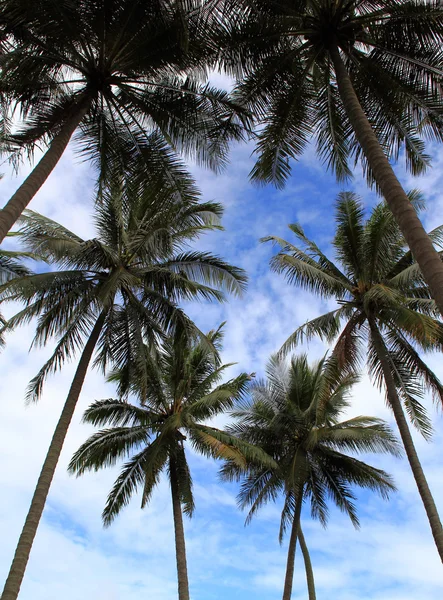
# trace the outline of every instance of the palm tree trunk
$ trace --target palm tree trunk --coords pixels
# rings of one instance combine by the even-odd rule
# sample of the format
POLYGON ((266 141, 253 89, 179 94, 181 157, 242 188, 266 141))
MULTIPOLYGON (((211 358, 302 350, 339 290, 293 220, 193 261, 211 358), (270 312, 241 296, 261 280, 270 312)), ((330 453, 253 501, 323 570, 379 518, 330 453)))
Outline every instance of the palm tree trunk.
POLYGON ((333 44, 329 51, 334 65, 338 89, 342 101, 347 115, 381 192, 392 212, 421 270, 441 313, 443 314, 443 264, 406 194, 396 176, 364 112, 354 89, 345 65, 342 59, 337 45, 333 44))
POLYGON ((170 479, 172 499, 175 537, 176 555, 178 582, 178 596, 179 600, 190 600, 187 567, 186 552, 183 519, 178 484, 175 461, 171 457, 170 462, 170 479))
POLYGON ((442 562, 443 562, 443 530, 436 505, 417 454, 405 415, 398 395, 393 376, 391 371, 389 357, 383 339, 376 325, 373 321, 369 320, 373 343, 381 366, 386 387, 388 400, 393 412, 413 475, 429 521, 433 537, 442 562))
POLYGON ((294 516, 292 524, 291 533, 289 544, 284 588, 282 600, 291 600, 293 581, 294 568, 295 562, 296 546, 299 529, 303 495, 302 491, 298 496, 295 508, 294 516))
POLYGON ((99 317, 84 348, 69 391, 64 407, 54 432, 52 440, 41 471, 26 520, 20 536, 11 567, 2 593, 1 600, 15 600, 18 596, 32 546, 43 511, 47 497, 70 423, 84 382, 88 367, 90 362, 104 322, 103 312, 99 317))
POLYGON ((307 583, 308 591, 308 596, 309 600, 316 600, 316 595, 315 588, 313 571, 310 556, 301 527, 299 524, 298 533, 298 538, 304 561, 306 574, 307 583))
POLYGON ((66 121, 58 133, 51 142, 48 149, 28 176, 9 200, 5 206, 0 212, 0 243, 3 241, 6 235, 20 216, 29 203, 44 183, 57 164, 66 148, 74 132, 84 117, 90 106, 90 99, 85 99, 77 105, 76 109, 66 121))

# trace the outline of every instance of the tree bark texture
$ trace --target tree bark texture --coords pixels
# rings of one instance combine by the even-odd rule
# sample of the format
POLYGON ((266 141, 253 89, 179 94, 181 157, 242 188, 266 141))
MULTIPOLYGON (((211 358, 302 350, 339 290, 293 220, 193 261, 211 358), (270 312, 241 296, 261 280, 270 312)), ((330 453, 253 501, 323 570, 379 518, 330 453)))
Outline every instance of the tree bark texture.
POLYGON ((176 469, 176 465, 174 459, 170 457, 170 478, 175 536, 176 556, 178 583, 178 594, 179 600, 190 600, 187 566, 185 540, 182 511, 176 469))
POLYGON ((308 596, 309 600, 316 600, 316 596, 314 578, 311 560, 307 545, 302 531, 301 525, 299 525, 298 532, 298 539, 303 557, 304 561, 307 582, 308 592, 308 596))
POLYGON ((403 234, 408 245, 416 260, 436 302, 443 315, 443 264, 408 197, 396 176, 363 110, 337 46, 331 46, 330 53, 334 66, 339 93, 347 115, 363 152, 367 160, 376 181, 403 234))
POLYGON ((104 322, 103 313, 98 319, 84 348, 60 417, 54 432, 52 440, 41 471, 26 520, 20 536, 13 560, 0 600, 17 600, 33 543, 45 505, 48 494, 71 420, 81 391, 90 362, 104 322))
POLYGON ((29 203, 45 182, 61 158, 74 132, 84 117, 90 106, 90 102, 84 101, 77 106, 77 110, 67 120, 51 142, 48 149, 34 168, 0 212, 0 244, 29 203))
POLYGON ((301 491, 297 498, 291 532, 289 544, 285 579, 282 600, 290 600, 292 592, 294 570, 296 549, 302 504, 303 492, 301 491))
POLYGON ((443 530, 438 511, 433 497, 418 457, 404 412, 397 391, 394 379, 392 373, 388 353, 382 337, 375 323, 370 321, 370 326, 372 339, 382 370, 387 392, 387 398, 392 409, 406 453, 413 475, 429 521, 433 537, 442 562, 443 562, 443 530))

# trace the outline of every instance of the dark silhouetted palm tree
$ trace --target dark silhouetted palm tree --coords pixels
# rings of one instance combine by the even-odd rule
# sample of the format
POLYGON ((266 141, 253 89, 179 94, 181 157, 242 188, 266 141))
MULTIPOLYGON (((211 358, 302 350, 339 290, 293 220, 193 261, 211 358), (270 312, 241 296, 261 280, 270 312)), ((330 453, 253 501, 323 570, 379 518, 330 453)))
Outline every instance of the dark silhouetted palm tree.
POLYGON ((36 147, 47 147, 46 152, 0 213, 0 242, 57 164, 73 135, 81 154, 97 166, 100 180, 104 180, 112 165, 126 164, 135 156, 142 156, 149 171, 168 169, 168 150, 181 151, 214 168, 224 162, 228 140, 241 137, 242 126, 235 116, 236 110, 228 94, 203 83, 210 58, 214 53, 211 31, 216 22, 211 1, 189 0, 184 1, 153 0, 53 1, 4 0, 0 8, 2 39, 0 95, 2 103, 2 149, 7 152, 20 150, 32 153, 36 147), (7 123, 20 116, 13 133, 7 123))
POLYGON ((154 489, 165 472, 169 478, 172 500, 178 580, 178 600, 190 600, 182 510, 190 517, 194 511, 194 500, 192 478, 186 453, 186 444, 190 443, 196 450, 214 457, 231 457, 236 450, 220 441, 221 432, 207 425, 207 421, 232 407, 234 400, 242 397, 251 377, 244 373, 224 383, 219 384, 228 365, 222 365, 220 357, 222 334, 220 329, 209 333, 204 342, 181 336, 168 339, 160 351, 144 347, 139 360, 127 365, 130 375, 126 370, 110 378, 119 381, 121 391, 128 390, 137 398, 137 404, 132 404, 123 399, 97 401, 87 409, 84 418, 86 422, 106 428, 91 436, 74 455, 69 469, 79 475, 88 470, 97 470, 114 464, 120 459, 128 458, 109 495, 103 515, 104 525, 109 525, 138 489, 142 489, 142 508, 150 501, 154 489))

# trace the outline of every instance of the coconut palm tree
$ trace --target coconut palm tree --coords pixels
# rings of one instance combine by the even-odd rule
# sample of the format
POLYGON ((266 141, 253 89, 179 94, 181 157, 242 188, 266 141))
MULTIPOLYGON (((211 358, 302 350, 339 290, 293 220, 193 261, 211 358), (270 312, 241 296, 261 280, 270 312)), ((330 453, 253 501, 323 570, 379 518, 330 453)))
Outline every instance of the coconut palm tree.
MULTIPOLYGON (((336 234, 333 242, 337 261, 330 260, 314 242, 308 239, 299 224, 289 225, 299 244, 298 246, 274 236, 266 238, 280 245, 281 249, 271 260, 272 269, 285 275, 290 282, 309 290, 324 298, 335 298, 338 304, 337 308, 302 325, 288 338, 282 349, 285 353, 300 342, 316 336, 335 344, 334 354, 342 368, 356 369, 365 347, 369 373, 379 387, 385 387, 387 402, 393 412, 414 477, 430 523, 435 543, 443 561, 443 530, 436 506, 419 460, 404 412, 404 408, 413 424, 427 439, 431 434, 432 428, 421 400, 426 389, 431 391, 438 402, 443 402, 443 388, 437 377, 426 364, 420 353, 443 348, 443 331, 438 309, 423 279, 419 266, 409 250, 389 208, 383 203, 374 208, 369 218, 365 220, 362 202, 355 194, 346 192, 339 195, 336 208, 336 234)), ((443 227, 439 227, 429 234, 435 244, 443 243, 443 227)), ((420 196, 416 193, 410 196, 417 209, 422 203, 420 196)))
POLYGON ((25 248, 41 255, 58 270, 15 279, 1 289, 1 299, 25 302, 25 307, 8 322, 11 327, 38 317, 33 345, 45 344, 55 336, 57 341, 53 354, 29 385, 28 400, 38 400, 46 377, 81 352, 76 372, 46 457, 1 600, 11 600, 17 597, 33 541, 60 454, 89 365, 96 350, 95 365, 105 369, 108 363, 125 364, 131 359, 131 353, 147 340, 153 344, 166 332, 176 329, 195 332, 196 328, 177 305, 180 300, 203 299, 224 300, 224 291, 237 294, 242 291, 246 279, 243 271, 210 254, 186 249, 186 245, 205 231, 218 228, 222 209, 217 203, 184 202, 173 193, 158 195, 158 190, 147 181, 143 184, 128 177, 127 181, 117 180, 103 195, 95 210, 97 237, 86 241, 62 225, 34 212, 27 212, 23 219, 20 234, 25 248))
POLYGON ((178 600, 190 600, 182 511, 191 518, 195 508, 191 473, 186 453, 186 440, 197 450, 214 457, 233 456, 235 449, 220 442, 221 433, 205 422, 232 407, 233 401, 244 394, 250 376, 244 373, 224 383, 219 384, 226 369, 232 365, 222 365, 220 358, 222 327, 206 335, 211 344, 180 335, 167 339, 160 350, 145 348, 138 367, 133 360, 123 372, 115 373, 110 379, 118 381, 120 392, 125 396, 129 391, 137 400, 136 404, 129 403, 126 398, 118 400, 108 399, 95 402, 85 412, 84 421, 105 428, 91 436, 74 455, 69 466, 70 471, 80 475, 89 470, 95 471, 114 464, 121 459, 128 458, 110 493, 102 516, 105 526, 109 525, 138 489, 142 490, 142 509, 149 501, 165 470, 169 480, 172 500, 178 580, 178 600))
POLYGON ((251 383, 250 396, 240 402, 233 415, 237 420, 227 429, 231 435, 259 447, 275 460, 276 467, 261 466, 257 463, 243 467, 228 459, 221 471, 223 479, 242 481, 238 499, 241 508, 250 507, 247 522, 267 502, 277 500, 282 494, 284 498, 280 529, 280 542, 287 528, 291 530, 283 595, 283 600, 291 600, 297 537, 304 548, 310 600, 316 599, 312 569, 300 525, 303 501, 310 502, 312 515, 326 525, 328 516, 327 498, 332 498, 339 508, 348 514, 354 525, 359 525, 352 489, 354 485, 375 490, 385 497, 394 487, 389 475, 347 454, 347 452, 389 452, 398 455, 399 445, 389 428, 380 420, 364 416, 340 421, 340 416, 349 405, 348 398, 350 389, 357 379, 355 374, 337 370, 336 361, 321 360, 310 366, 306 355, 293 356, 289 364, 277 356, 272 357, 266 368, 267 379, 251 383))
POLYGON ((389 162, 403 152, 408 166, 414 174, 422 172, 429 163, 423 139, 443 139, 442 95, 443 57, 441 50, 443 39, 443 8, 439 0, 244 0, 236 0, 225 25, 227 35, 222 45, 224 66, 241 79, 235 94, 256 117, 259 128, 256 150, 258 158, 252 173, 253 179, 282 186, 290 171, 290 159, 301 155, 312 137, 316 137, 318 154, 342 181, 351 175, 349 160, 362 160, 366 172, 388 203, 418 263, 440 309, 443 314, 443 265, 389 162))
POLYGON ((214 168, 223 163, 229 139, 241 137, 242 126, 235 116, 236 109, 226 93, 202 83, 213 49, 211 30, 215 25, 211 1, 192 0, 172 2, 165 0, 104 0, 100 2, 81 0, 74 2, 43 0, 33 3, 23 0, 5 0, 1 5, 2 44, 0 93, 2 105, 3 150, 32 152, 36 147, 47 146, 47 150, 34 169, 4 207, 0 215, 0 242, 57 164, 74 133, 81 154, 97 165, 100 178, 105 179, 111 165, 125 163, 135 155, 144 157, 149 170, 163 170, 168 163, 168 150, 181 151, 214 168), (11 134, 10 121, 20 115, 18 130, 11 134))

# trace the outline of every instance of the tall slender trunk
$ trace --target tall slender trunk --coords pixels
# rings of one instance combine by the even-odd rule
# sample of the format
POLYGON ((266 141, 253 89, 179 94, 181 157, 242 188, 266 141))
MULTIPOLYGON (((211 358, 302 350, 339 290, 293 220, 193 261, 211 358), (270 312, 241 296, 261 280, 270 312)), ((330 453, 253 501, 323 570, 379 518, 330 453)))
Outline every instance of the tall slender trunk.
POLYGON ((330 49, 330 53, 334 66, 339 94, 358 141, 371 169, 375 179, 402 232, 421 270, 441 313, 443 314, 443 264, 440 258, 399 181, 396 176, 363 110, 353 86, 345 65, 342 59, 337 45, 333 45, 330 49))
POLYGON ((84 348, 77 368, 64 406, 52 438, 50 446, 41 471, 26 520, 20 536, 13 560, 0 600, 15 600, 18 596, 32 546, 44 508, 46 500, 69 426, 81 391, 90 362, 104 322, 103 312, 98 319, 84 348))
POLYGON ((298 495, 296 503, 289 544, 285 579, 282 600, 290 600, 292 592, 294 570, 297 538, 298 536, 302 504, 303 492, 302 490, 298 495))
POLYGON ((298 538, 304 561, 306 574, 307 583, 308 591, 308 596, 309 600, 316 600, 316 596, 314 578, 311 560, 310 556, 302 530, 301 525, 299 525, 298 534, 298 538))
POLYGON ((179 600, 190 600, 187 568, 186 551, 182 511, 181 506, 175 462, 173 458, 170 458, 170 479, 172 499, 174 526, 175 536, 176 556, 178 583, 178 596, 179 600))
POLYGON ((51 142, 48 149, 34 168, 0 212, 0 243, 4 240, 5 236, 12 227, 32 199, 39 190, 55 167, 63 154, 74 132, 84 117, 90 106, 90 100, 85 99, 77 105, 77 109, 66 121, 58 133, 51 142))
POLYGON ((377 356, 381 366, 386 387, 388 400, 393 412, 413 475, 429 521, 433 537, 442 562, 443 562, 443 530, 436 505, 417 454, 405 415, 398 395, 393 376, 391 371, 389 358, 385 344, 375 322, 369 320, 371 334, 377 356))

